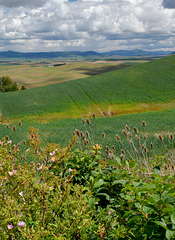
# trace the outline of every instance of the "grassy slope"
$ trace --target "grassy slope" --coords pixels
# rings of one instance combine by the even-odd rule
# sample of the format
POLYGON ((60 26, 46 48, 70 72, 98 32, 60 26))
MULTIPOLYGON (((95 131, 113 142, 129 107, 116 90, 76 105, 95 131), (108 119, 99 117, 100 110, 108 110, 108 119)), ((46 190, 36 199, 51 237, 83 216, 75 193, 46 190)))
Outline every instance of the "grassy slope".
POLYGON ((93 112, 100 113, 104 116, 110 109, 116 114, 120 113, 135 112, 154 110, 159 110, 167 108, 174 108, 175 84, 175 55, 139 65, 112 72, 101 74, 91 77, 37 88, 24 91, 13 92, 13 93, 0 94, 0 99, 1 109, 3 117, 15 117, 29 115, 33 115, 53 113, 57 113, 56 117, 81 116, 93 112), (166 103, 172 101, 168 106, 166 103))

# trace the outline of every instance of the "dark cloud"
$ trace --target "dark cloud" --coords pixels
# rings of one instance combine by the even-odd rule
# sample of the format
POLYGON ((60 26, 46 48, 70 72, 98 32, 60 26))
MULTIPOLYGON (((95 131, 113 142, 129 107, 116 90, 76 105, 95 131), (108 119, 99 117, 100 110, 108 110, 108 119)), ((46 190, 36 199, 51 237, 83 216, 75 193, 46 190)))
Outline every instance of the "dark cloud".
POLYGON ((163 6, 166 8, 173 8, 171 9, 175 8, 175 0, 164 0, 163 2, 163 6))
POLYGON ((37 7, 41 6, 46 2, 48 1, 46 0, 0 0, 0 5, 3 6, 10 8, 23 6, 23 7, 27 6, 32 7, 37 7))

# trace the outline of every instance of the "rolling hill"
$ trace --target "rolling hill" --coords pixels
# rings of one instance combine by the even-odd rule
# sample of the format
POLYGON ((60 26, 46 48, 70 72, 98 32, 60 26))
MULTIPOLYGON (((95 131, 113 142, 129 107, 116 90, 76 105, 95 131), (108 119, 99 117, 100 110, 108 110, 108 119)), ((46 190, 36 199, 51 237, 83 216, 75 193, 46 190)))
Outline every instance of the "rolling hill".
POLYGON ((138 49, 134 49, 136 50, 117 50, 106 52, 99 53, 94 51, 84 51, 86 52, 78 51, 67 51, 47 52, 30 52, 26 53, 24 52, 20 52, 10 51, 0 52, 0 58, 30 58, 28 59, 39 58, 62 58, 75 57, 73 58, 80 57, 87 58, 91 57, 102 58, 100 57, 113 56, 115 55, 120 56, 160 56, 167 55, 171 53, 170 51, 145 51, 138 49))
POLYGON ((167 57, 150 62, 134 66, 119 70, 81 79, 36 88, 27 90, 0 94, 0 101, 2 118, 14 118, 22 116, 35 115, 44 115, 55 114, 55 116, 60 118, 71 117, 77 117, 90 114, 95 111, 99 116, 116 115, 124 113, 142 112, 149 111, 157 111, 175 107, 175 103, 174 99, 175 95, 175 54, 167 57))

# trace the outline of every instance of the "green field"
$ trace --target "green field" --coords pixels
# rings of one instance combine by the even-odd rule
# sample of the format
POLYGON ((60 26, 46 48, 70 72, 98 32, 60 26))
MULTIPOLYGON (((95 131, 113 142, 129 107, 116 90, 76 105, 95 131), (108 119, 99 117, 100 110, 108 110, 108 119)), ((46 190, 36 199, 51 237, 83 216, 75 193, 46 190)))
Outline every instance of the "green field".
MULTIPOLYGON (((112 117, 94 118, 90 119, 91 123, 91 127, 83 124, 81 118, 74 119, 70 118, 60 120, 58 119, 54 119, 47 122, 43 122, 37 121, 37 118, 33 119, 28 118, 22 119, 22 127, 17 126, 19 121, 14 121, 9 124, 10 128, 11 129, 7 129, 5 124, 0 124, 0 136, 1 140, 4 136, 9 136, 9 140, 13 140, 13 144, 17 144, 20 140, 27 140, 29 136, 28 133, 30 127, 32 126, 39 130, 40 137, 42 140, 42 145, 44 145, 48 142, 50 143, 54 142, 59 144, 62 147, 66 146, 71 139, 72 141, 72 134, 75 129, 79 129, 85 133, 87 129, 93 139, 93 143, 103 144, 103 148, 104 150, 107 144, 110 147, 115 146, 118 155, 120 154, 121 146, 116 138, 116 134, 120 135, 121 139, 125 142, 126 138, 122 132, 127 124, 130 128, 130 132, 134 135, 133 129, 135 125, 139 130, 138 134, 141 138, 142 143, 144 134, 148 135, 147 141, 147 145, 150 149, 150 143, 153 142, 155 146, 156 153, 162 155, 164 150, 165 150, 163 145, 158 136, 161 134, 164 138, 164 142, 168 145, 167 134, 171 134, 175 135, 175 123, 174 125, 175 110, 170 110, 168 111, 141 113, 131 114, 125 115, 121 115, 117 117, 112 117), (146 121, 146 128, 143 128, 142 123, 143 120, 146 121), (14 133, 13 128, 14 123, 16 125, 17 131, 14 133), (105 137, 103 140, 101 136, 104 131, 105 137)), ((134 136, 134 142, 136 140, 134 136)))
MULTIPOLYGON (((79 127, 81 131, 85 131, 81 122, 81 118, 92 117, 92 112, 96 113, 96 120, 92 119, 92 129, 89 129, 93 136, 94 142, 101 142, 101 135, 103 131, 107 134, 103 143, 111 146, 116 144, 116 139, 115 134, 122 134, 122 130, 127 123, 132 129, 134 125, 141 129, 141 135, 146 134, 150 135, 149 143, 153 140, 157 142, 158 146, 161 144, 157 137, 160 133, 165 136, 169 133, 175 134, 175 127, 174 123, 175 111, 175 56, 174 55, 157 60, 128 67, 119 70, 103 73, 89 77, 30 89, 23 91, 19 91, 0 94, 1 116, 1 123, 0 127, 1 133, 1 138, 7 135, 16 142, 27 137, 30 126, 33 126, 39 130, 43 143, 50 142, 54 142, 58 143, 62 146, 66 145, 72 137, 72 132, 79 127), (6 129, 5 124, 9 123, 12 129, 13 123, 17 126, 20 119, 23 123, 22 128, 15 133, 11 130, 6 129), (144 132, 141 123, 144 119, 148 123, 144 132)), ((87 68, 91 66, 86 64, 86 72, 87 68)), ((91 69, 91 76, 94 70, 91 69)))
POLYGON ((0 94, 1 114, 2 121, 8 118, 15 118, 27 116, 33 116, 40 115, 40 118, 47 119, 57 118, 91 116, 94 111, 99 116, 117 115, 140 112, 158 111, 162 111, 166 109, 174 109, 175 103, 174 99, 175 93, 175 69, 175 56, 174 55, 146 63, 128 67, 120 70, 104 73, 89 77, 72 81, 63 82, 46 86, 30 89, 25 91, 9 92, 11 93, 0 94))

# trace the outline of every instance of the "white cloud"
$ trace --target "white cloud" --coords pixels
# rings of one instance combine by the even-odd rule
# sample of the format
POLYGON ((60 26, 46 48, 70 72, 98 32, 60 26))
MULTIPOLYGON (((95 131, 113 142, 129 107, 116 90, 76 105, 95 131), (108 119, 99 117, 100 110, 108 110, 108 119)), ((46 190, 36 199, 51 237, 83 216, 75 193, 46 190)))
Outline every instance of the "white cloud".
POLYGON ((1 9, 0 16, 0 29, 1 33, 0 40, 0 50, 33 51, 81 50, 89 50, 104 51, 112 49, 132 49, 136 48, 149 49, 169 48, 174 50, 175 30, 175 10, 166 8, 167 1, 171 8, 173 1, 167 0, 162 3, 162 0, 79 0, 72 2, 65 0, 14 0, 0 0, 1 9))

